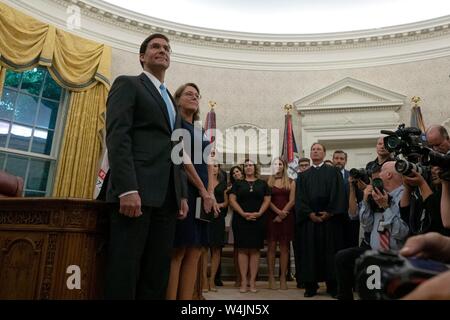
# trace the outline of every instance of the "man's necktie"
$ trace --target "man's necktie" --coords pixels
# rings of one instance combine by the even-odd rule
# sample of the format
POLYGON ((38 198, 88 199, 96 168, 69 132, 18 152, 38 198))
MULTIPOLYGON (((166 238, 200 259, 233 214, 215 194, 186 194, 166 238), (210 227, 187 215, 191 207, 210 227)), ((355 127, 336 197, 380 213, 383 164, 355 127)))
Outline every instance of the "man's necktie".
POLYGON ((382 233, 381 231, 379 235, 380 239, 380 248, 384 250, 389 250, 390 248, 390 233, 388 229, 385 229, 382 233))
POLYGON ((162 97, 166 105, 169 117, 170 125, 172 130, 174 129, 175 121, 175 114, 170 101, 170 97, 169 96, 166 88, 163 83, 162 85, 161 83, 160 88, 162 96, 162 97))

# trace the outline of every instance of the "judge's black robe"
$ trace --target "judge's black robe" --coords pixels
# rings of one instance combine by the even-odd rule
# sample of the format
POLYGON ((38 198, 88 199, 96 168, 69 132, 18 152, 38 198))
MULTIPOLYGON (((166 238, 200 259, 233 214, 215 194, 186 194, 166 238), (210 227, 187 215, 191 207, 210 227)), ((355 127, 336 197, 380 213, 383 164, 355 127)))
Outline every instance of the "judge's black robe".
POLYGON ((298 253, 299 255, 299 271, 297 275, 300 281, 305 283, 327 281, 335 281, 335 254, 340 250, 344 248, 344 223, 346 215, 345 193, 343 179, 339 170, 333 167, 324 164, 319 168, 312 167, 299 175, 297 179, 296 200, 296 216, 298 225, 299 235, 298 253), (329 220, 321 223, 314 223, 309 217, 309 213, 323 211, 334 214, 329 220))

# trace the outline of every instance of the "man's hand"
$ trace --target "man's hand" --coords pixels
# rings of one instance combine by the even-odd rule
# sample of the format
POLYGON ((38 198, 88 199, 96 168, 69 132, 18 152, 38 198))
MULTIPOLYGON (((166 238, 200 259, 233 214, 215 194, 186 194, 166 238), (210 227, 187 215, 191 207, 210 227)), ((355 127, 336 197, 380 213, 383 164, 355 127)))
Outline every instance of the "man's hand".
POLYGON ((389 198, 387 193, 386 193, 384 189, 382 194, 378 188, 374 188, 376 189, 372 191, 372 196, 377 205, 381 208, 385 209, 389 208, 389 198))
POLYGON ((425 258, 434 259, 446 263, 450 262, 450 237, 446 237, 434 232, 433 232, 422 235, 414 236, 409 238, 399 253, 405 257, 414 256, 421 258, 425 258))
POLYGON ((318 216, 313 212, 314 213, 310 213, 309 216, 309 218, 315 223, 321 223, 323 222, 322 218, 318 216))
POLYGON ((182 220, 186 218, 189 209, 187 199, 181 199, 180 208, 177 218, 177 219, 182 220))
POLYGON ((424 282, 406 296, 401 299, 403 300, 450 300, 450 271, 447 271, 436 276, 424 282))
POLYGON ((120 197, 120 207, 119 212, 124 215, 133 218, 139 217, 142 215, 141 206, 141 199, 138 192, 135 193, 133 193, 120 197))

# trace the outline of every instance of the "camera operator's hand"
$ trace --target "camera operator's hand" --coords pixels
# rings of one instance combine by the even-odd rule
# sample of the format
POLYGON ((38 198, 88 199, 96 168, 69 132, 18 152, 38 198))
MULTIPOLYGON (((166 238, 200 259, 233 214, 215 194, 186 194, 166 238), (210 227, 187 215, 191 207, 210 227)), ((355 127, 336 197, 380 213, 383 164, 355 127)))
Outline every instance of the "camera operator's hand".
POLYGON ((357 185, 359 189, 360 190, 362 191, 366 189, 367 188, 367 184, 360 179, 358 179, 357 184, 357 185))
POLYGON ((314 222, 315 223, 321 223, 323 222, 322 218, 316 215, 317 214, 313 212, 309 214, 309 216, 310 220, 314 222))
POLYGON ((413 170, 412 172, 411 170, 411 176, 403 176, 403 183, 411 187, 420 186, 424 184, 426 184, 426 182, 422 175, 413 170))
POLYGON ((372 194, 373 189, 372 185, 366 185, 368 186, 364 189, 364 193, 363 200, 367 202, 368 200, 368 196, 372 194))
POLYGON ((383 192, 382 194, 378 188, 375 188, 372 192, 372 196, 376 204, 381 208, 385 209, 389 208, 389 197, 387 193, 383 190, 383 192))
POLYGON ((400 254, 406 257, 415 256, 421 258, 425 258, 434 259, 446 263, 450 262, 450 237, 446 237, 438 233, 432 232, 422 235, 414 236, 409 238, 401 250, 400 254))

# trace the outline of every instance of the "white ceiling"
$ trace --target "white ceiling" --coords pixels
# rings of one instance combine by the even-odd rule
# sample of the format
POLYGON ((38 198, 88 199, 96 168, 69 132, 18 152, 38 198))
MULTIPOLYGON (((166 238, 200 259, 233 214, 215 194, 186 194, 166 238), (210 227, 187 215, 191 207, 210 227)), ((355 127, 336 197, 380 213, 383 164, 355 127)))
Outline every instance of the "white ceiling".
POLYGON ((152 17, 192 26, 231 31, 277 34, 303 34, 336 32, 371 29, 410 23, 450 15, 450 0, 300 0, 164 0, 160 1, 122 0, 103 0, 107 2, 152 17))

